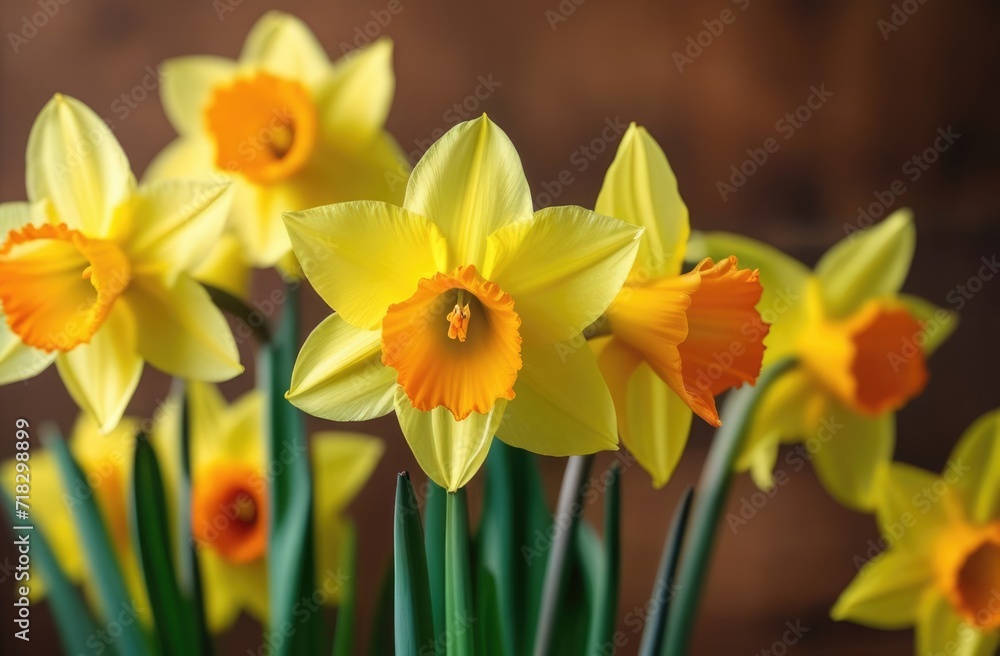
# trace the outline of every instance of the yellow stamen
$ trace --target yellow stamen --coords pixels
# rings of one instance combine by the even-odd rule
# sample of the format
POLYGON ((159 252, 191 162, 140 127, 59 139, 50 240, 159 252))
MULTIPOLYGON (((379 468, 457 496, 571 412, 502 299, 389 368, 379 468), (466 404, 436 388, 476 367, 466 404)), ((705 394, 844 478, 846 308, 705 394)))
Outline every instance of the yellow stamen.
POLYGON ((454 308, 446 317, 450 324, 448 330, 448 337, 453 340, 457 338, 461 342, 465 342, 467 338, 469 320, 470 318, 470 307, 467 302, 464 306, 459 303, 455 304, 454 308))
POLYGON ((398 380, 414 407, 425 411, 442 406, 447 407, 458 421, 467 418, 471 412, 488 413, 497 399, 513 399, 513 386, 521 366, 520 318, 514 310, 514 300, 495 284, 481 277, 474 266, 461 266, 450 274, 439 273, 428 279, 421 280, 414 296, 390 307, 382 324, 382 362, 398 371, 398 380), (442 316, 450 306, 448 333, 440 329, 442 316), (477 314, 477 323, 470 328, 470 318, 474 308, 477 314))

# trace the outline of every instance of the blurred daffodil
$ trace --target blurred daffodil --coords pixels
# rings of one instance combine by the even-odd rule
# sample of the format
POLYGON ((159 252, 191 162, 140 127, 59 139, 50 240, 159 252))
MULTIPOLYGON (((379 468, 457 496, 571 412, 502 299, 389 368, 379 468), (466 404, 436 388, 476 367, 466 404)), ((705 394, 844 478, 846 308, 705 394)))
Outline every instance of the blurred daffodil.
POLYGON ((344 203, 285 215, 295 253, 313 287, 337 313, 322 322, 306 340, 294 368, 288 399, 308 413, 334 420, 365 420, 396 411, 402 430, 421 468, 439 485, 454 491, 467 483, 483 463, 494 435, 514 446, 547 455, 584 454, 617 447, 613 405, 592 354, 580 336, 582 330, 599 317, 621 287, 636 254, 642 229, 577 207, 554 207, 533 213, 529 189, 516 150, 502 131, 485 116, 455 126, 430 148, 413 170, 402 207, 374 201, 344 203))
POLYGON ((109 128, 88 108, 73 98, 57 95, 42 109, 31 131, 27 152, 27 202, 0 205, 0 300, 7 328, 0 335, 0 382, 20 380, 38 373, 54 360, 61 377, 74 400, 106 433, 115 427, 135 389, 145 361, 170 374, 194 379, 225 380, 242 372, 236 345, 225 318, 189 272, 221 234, 231 198, 226 185, 176 181, 137 186, 125 155, 109 128))
MULTIPOLYGON (((157 179, 213 174, 233 179, 234 199, 228 225, 241 243, 245 259, 253 266, 268 267, 280 262, 291 249, 281 218, 283 211, 363 198, 398 202, 402 197, 407 167, 397 144, 383 128, 392 100, 395 82, 391 64, 392 43, 383 38, 332 63, 315 37, 300 20, 279 12, 269 12, 256 23, 248 36, 238 61, 210 56, 187 56, 166 61, 162 67, 161 97, 168 117, 180 136, 157 157, 146 176, 157 179)), ((294 271, 296 266, 285 258, 285 268, 294 271)))
MULTIPOLYGON (((30 461, 31 487, 31 516, 44 535, 60 567, 70 580, 83 586, 89 598, 96 601, 97 594, 74 523, 74 515, 92 491, 115 552, 115 556, 137 613, 146 622, 150 622, 151 615, 137 552, 129 529, 129 509, 135 442, 140 425, 138 420, 126 416, 109 434, 103 435, 91 418, 81 413, 76 421, 69 439, 69 448, 91 489, 69 489, 63 484, 55 456, 44 448, 32 453, 30 461)), ((31 570, 31 595, 40 600, 45 594, 45 581, 36 570, 31 570)), ((13 486, 15 473, 13 460, 4 463, 3 480, 13 486)))
POLYGON ((876 504, 877 519, 889 548, 867 563, 840 597, 832 611, 833 618, 893 630, 916 625, 916 654, 948 654, 952 656, 992 656, 1000 646, 1000 411, 994 411, 977 420, 959 441, 941 476, 897 462, 881 469, 881 491, 876 504))
POLYGON ((765 291, 761 305, 764 318, 772 322, 764 365, 792 354, 798 358, 798 365, 781 376, 764 394, 751 425, 747 443, 737 465, 740 470, 750 470, 758 485, 770 488, 780 443, 799 442, 831 496, 846 506, 869 511, 875 503, 876 471, 893 456, 895 436, 894 412, 922 390, 928 378, 924 359, 947 337, 957 324, 955 316, 922 300, 897 294, 910 268, 915 242, 915 231, 909 211, 900 210, 876 226, 842 240, 821 258, 814 272, 774 249, 746 238, 719 233, 702 235, 692 241, 695 249, 713 253, 737 253, 741 260, 759 268, 765 291))
POLYGON ((645 129, 632 124, 625 134, 599 194, 595 210, 646 228, 630 275, 605 316, 611 335, 591 341, 615 402, 621 438, 637 460, 651 475, 657 487, 664 485, 675 468, 687 441, 693 412, 715 427, 721 425, 714 397, 745 382, 754 383, 760 370, 767 329, 755 307, 762 293, 757 271, 738 267, 737 258, 724 256, 716 263, 706 257, 690 272, 681 274, 690 229, 688 211, 678 191, 677 181, 662 150, 645 129))
MULTIPOLYGON (((289 458, 306 457, 298 453, 280 453, 268 464, 264 451, 262 395, 251 391, 229 406, 213 385, 195 383, 189 386, 192 472, 191 507, 192 533, 199 547, 207 622, 214 633, 228 628, 242 609, 264 622, 268 613, 267 554, 268 520, 268 482, 276 467, 286 466, 289 458)), ((364 435, 348 433, 318 433, 311 441, 315 491, 314 518, 317 534, 317 576, 336 576, 344 565, 344 541, 348 524, 342 513, 368 479, 383 452, 381 441, 364 435)), ((328 599, 333 603, 340 597, 334 593, 328 599)))

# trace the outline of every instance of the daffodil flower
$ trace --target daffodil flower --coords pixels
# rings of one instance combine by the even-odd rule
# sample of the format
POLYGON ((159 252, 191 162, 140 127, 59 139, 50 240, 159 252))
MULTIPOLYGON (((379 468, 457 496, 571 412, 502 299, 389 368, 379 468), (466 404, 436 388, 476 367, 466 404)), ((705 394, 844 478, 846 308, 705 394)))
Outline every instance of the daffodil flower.
POLYGON ((391 65, 392 43, 383 38, 332 63, 315 37, 300 20, 279 12, 268 12, 251 29, 238 61, 212 56, 188 56, 167 60, 161 67, 161 98, 168 117, 180 136, 157 157, 147 175, 151 180, 209 174, 233 179, 234 197, 229 227, 240 241, 247 261, 257 267, 271 267, 289 253, 290 245, 281 218, 281 212, 354 199, 374 199, 398 202, 402 197, 407 167, 400 148, 383 128, 391 104, 395 83, 391 65))
POLYGON ((661 148, 644 128, 631 124, 605 177, 595 210, 646 228, 639 251, 625 284, 606 314, 606 327, 612 335, 591 340, 615 403, 621 439, 659 487, 667 482, 685 448, 694 412, 713 426, 721 425, 714 397, 732 387, 754 382, 760 371, 766 327, 755 308, 762 292, 756 269, 739 268, 735 257, 724 257, 716 263, 706 257, 689 272, 681 274, 690 229, 688 211, 678 191, 676 179, 661 148))
POLYGON ((226 184, 175 181, 136 186, 126 156, 108 128, 86 105, 58 94, 42 109, 31 131, 27 151, 27 202, 0 205, 0 302, 6 326, 0 337, 0 383, 30 378, 54 361, 71 397, 106 433, 116 426, 137 385, 145 361, 170 374, 192 379, 225 380, 242 372, 234 338, 223 315, 189 273, 222 232, 231 197, 226 184))
POLYGON ((745 447, 736 467, 750 471, 760 487, 771 487, 780 443, 800 443, 829 493, 843 505, 862 510, 871 510, 875 501, 875 475, 880 465, 892 459, 895 439, 894 413, 922 390, 928 377, 924 360, 955 328, 956 316, 923 300, 897 294, 908 273, 915 245, 915 231, 910 213, 902 209, 874 227, 850 236, 830 248, 811 273, 804 265, 772 248, 746 238, 721 233, 707 234, 693 241, 695 251, 737 253, 741 260, 759 268, 765 291, 761 304, 763 316, 773 324, 766 341, 765 365, 790 355, 798 358, 798 364, 776 380, 764 394, 754 416, 745 447))
MULTIPOLYGON (((70 489, 63 485, 55 455, 43 448, 32 452, 30 461, 31 487, 31 516, 37 527, 44 535, 60 567, 70 580, 83 586, 91 600, 97 593, 80 544, 73 515, 92 493, 114 549, 114 554, 139 617, 147 624, 152 620, 136 546, 132 540, 129 524, 129 504, 136 436, 140 428, 140 421, 126 416, 108 435, 101 434, 93 420, 81 412, 74 425, 68 443, 70 451, 79 465, 91 490, 70 489)), ((31 596, 35 600, 42 600, 46 593, 44 576, 32 569, 30 581, 31 596)), ((12 491, 15 478, 15 461, 9 460, 3 464, 3 479, 12 491)))
MULTIPOLYGON (((283 459, 305 456, 297 453, 280 454, 269 464, 265 453, 262 421, 263 399, 259 390, 248 393, 229 406, 213 385, 193 383, 189 387, 191 434, 191 509, 192 533, 199 550, 207 622, 211 631, 217 633, 230 627, 242 609, 266 623, 268 610, 267 558, 268 520, 268 481, 283 459)), ((317 433, 312 439, 312 461, 315 492, 314 517, 317 539, 317 577, 337 577, 344 565, 344 540, 347 523, 342 513, 368 479, 384 451, 380 440, 359 433, 317 433)), ((339 600, 339 591, 327 588, 329 604, 339 600)))
POLYGON ((955 447, 941 476, 898 462, 881 468, 881 488, 876 505, 876 517, 889 547, 867 563, 839 598, 831 613, 834 619, 852 621, 881 629, 894 630, 916 625, 916 654, 948 654, 952 656, 992 656, 1000 646, 1000 411, 993 411, 973 423, 955 447))
POLYGON ((613 404, 581 331, 599 317, 623 284, 639 245, 641 228, 576 207, 554 207, 533 213, 530 194, 517 152, 505 134, 485 116, 455 126, 430 148, 413 170, 402 207, 378 201, 350 202, 285 215, 294 251, 311 284, 336 313, 322 322, 306 340, 294 368, 288 399, 308 413, 338 421, 366 420, 396 411, 404 434, 421 468, 438 484, 453 491, 465 485, 482 465, 494 435, 514 446, 547 455, 584 454, 617 447, 613 404))

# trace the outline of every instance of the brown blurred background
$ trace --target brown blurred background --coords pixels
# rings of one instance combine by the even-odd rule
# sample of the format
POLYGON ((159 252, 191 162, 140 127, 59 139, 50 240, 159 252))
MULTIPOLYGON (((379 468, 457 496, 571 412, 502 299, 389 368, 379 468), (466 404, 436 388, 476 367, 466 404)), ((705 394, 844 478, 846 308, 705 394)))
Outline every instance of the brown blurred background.
MULTIPOLYGON (((552 0, 479 3, 402 0, 403 10, 377 31, 396 40, 397 95, 388 126, 408 152, 420 149, 458 118, 452 105, 463 103, 471 116, 485 111, 506 130, 520 151, 537 202, 592 205, 618 140, 601 137, 608 122, 638 120, 658 138, 676 171, 695 229, 727 229, 764 239, 812 264, 879 193, 901 178, 907 191, 888 205, 913 207, 919 234, 916 260, 905 290, 946 306, 949 293, 976 273, 981 257, 995 255, 999 241, 997 87, 1000 3, 981 0, 834 1, 552 0), (781 146, 744 185, 724 199, 717 186, 770 136, 781 146), (902 165, 932 145, 939 130, 950 126, 960 137, 913 182, 902 165), (833 95, 790 135, 776 123, 822 86, 833 95), (684 51, 728 8, 733 20, 701 50, 684 51), (679 69, 675 52, 690 58, 679 69)), ((30 125, 41 107, 56 90, 78 97, 112 122, 138 173, 173 136, 154 92, 123 117, 114 105, 166 57, 187 54, 237 55, 250 25, 269 8, 286 9, 305 19, 331 54, 340 54, 387 4, 387 0, 272 2, 230 0, 150 3, 69 0, 16 54, 7 34, 23 30, 23 18, 40 10, 37 0, 2 0, 0 18, 0 201, 24 199, 23 154, 30 125)), ((809 467, 795 474, 736 535, 724 528, 694 644, 696 654, 759 654, 781 639, 787 621, 809 629, 788 654, 912 654, 911 632, 880 632, 828 620, 828 608, 856 571, 852 561, 877 534, 872 519, 840 508, 823 493, 809 467)), ((931 359, 931 384, 899 417, 898 458, 938 470, 958 435, 974 418, 1000 404, 996 383, 1000 281, 992 281, 962 307, 960 331, 931 359)), ((671 509, 684 486, 695 481, 712 434, 699 423, 674 480, 658 493, 636 467, 625 474, 621 616, 646 603, 671 509)), ((361 642, 384 565, 390 553, 393 474, 416 466, 392 417, 363 426, 386 438, 388 454, 351 510, 360 528, 361 642)), ((68 430, 76 410, 52 369, 28 382, 0 388, 1 457, 11 456, 14 418, 52 419, 68 430)), ((57 653, 44 605, 38 608, 31 646, 13 645, 9 600, 0 604, 0 643, 3 653, 57 653)), ((165 376, 147 370, 129 414, 147 416, 168 388, 165 376)), ((248 619, 222 640, 224 654, 244 653, 257 644, 257 631, 248 619)), ((327 311, 310 291, 303 326, 313 327, 327 311)), ((564 461, 542 463, 553 502, 564 461)), ((733 508, 755 490, 742 478, 733 491, 733 508)), ((254 378, 247 375, 222 387, 231 396, 248 388, 254 378)), ((261 298, 279 282, 266 274, 255 283, 261 298)), ((634 654, 639 642, 623 622, 629 642, 619 653, 634 654)), ((9 532, 0 529, 4 556, 10 558, 9 532)), ((0 586, 3 599, 10 600, 10 578, 0 586)), ((311 419, 312 430, 329 426, 311 419)))

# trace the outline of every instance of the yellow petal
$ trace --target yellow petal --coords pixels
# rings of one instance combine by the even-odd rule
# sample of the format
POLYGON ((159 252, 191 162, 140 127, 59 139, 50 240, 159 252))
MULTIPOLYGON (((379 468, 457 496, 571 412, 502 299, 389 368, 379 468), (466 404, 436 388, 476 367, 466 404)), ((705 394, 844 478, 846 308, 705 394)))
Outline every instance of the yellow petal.
POLYGON ((116 207, 125 200, 135 184, 125 153, 104 121, 81 102, 73 98, 57 94, 47 103, 38 116, 30 132, 26 157, 27 194, 30 201, 49 198, 60 220, 91 238, 100 238, 110 235, 116 207))
POLYGON ((257 596, 266 595, 267 587, 266 571, 263 566, 232 565, 209 548, 201 548, 199 552, 199 565, 201 570, 205 617, 209 631, 214 634, 222 633, 235 622, 240 612, 247 603, 247 598, 243 593, 245 585, 240 578, 252 578, 254 583, 259 586, 256 592, 257 596), (258 570, 262 573, 255 576, 258 570))
POLYGON ((795 368, 782 375, 765 390, 751 421, 750 427, 737 466, 738 471, 752 470, 755 482, 761 487, 766 489, 773 486, 772 472, 779 446, 782 441, 813 438, 819 423, 818 415, 825 406, 825 398, 806 371, 801 368, 795 368))
POLYGON ((182 135, 197 134, 204 132, 204 113, 214 88, 229 82, 237 75, 237 66, 235 61, 215 56, 184 56, 166 60, 160 67, 160 96, 166 115, 177 132, 182 135))
POLYGON ((293 370, 290 389, 286 396, 293 404, 310 414, 335 421, 361 421, 387 415, 394 407, 396 372, 381 363, 381 331, 369 331, 353 327, 338 315, 332 315, 319 324, 307 338, 300 351, 293 370))
POLYGON ((957 477, 956 471, 961 473, 956 482, 956 488, 961 496, 972 521, 982 523, 1000 520, 1000 410, 994 410, 976 420, 966 431, 953 451, 945 472, 946 477, 952 469, 952 476, 957 477))
POLYGON ((392 66, 393 43, 389 38, 381 38, 370 45, 352 52, 335 63, 331 80, 325 91, 329 99, 320 110, 321 114, 320 120, 328 135, 341 145, 361 146, 381 131, 390 109, 395 88, 395 78, 392 66))
POLYGON ((263 466, 264 460, 263 425, 263 397, 257 389, 240 396, 233 404, 228 404, 217 387, 209 383, 191 381, 186 384, 190 410, 192 470, 196 473, 204 467, 219 461, 246 463, 258 468, 263 466))
POLYGON ((5 321, 0 320, 0 385, 25 380, 34 376, 47 368, 55 359, 57 352, 46 353, 45 351, 31 347, 23 343, 16 333, 10 330, 5 321))
POLYGON ((693 417, 693 412, 683 400, 677 396, 647 364, 643 363, 636 369, 629 382, 626 420, 622 423, 622 440, 637 460, 651 476, 654 487, 660 488, 667 483, 682 456, 688 440, 693 417))
POLYGON ((317 528, 322 532, 324 523, 335 519, 357 495, 371 476, 384 452, 384 445, 382 441, 367 434, 340 432, 322 432, 314 435, 312 441, 312 467, 316 499, 314 507, 317 528))
POLYGON ((206 285, 217 288, 245 301, 249 301, 249 289, 251 270, 239 242, 232 233, 226 232, 215 242, 207 256, 191 270, 191 275, 198 281, 206 285))
POLYGON ((315 164, 302 172, 300 184, 304 203, 300 208, 284 208, 288 209, 304 209, 330 203, 357 200, 378 200, 402 206, 410 169, 404 153, 396 141, 389 133, 382 130, 368 137, 363 144, 353 144, 336 136, 331 144, 319 144, 315 164), (331 185, 329 180, 335 180, 336 184, 331 185))
POLYGON ((482 268, 487 248, 487 237, 504 225, 532 218, 532 203, 528 186, 517 151, 503 131, 484 115, 477 119, 461 123, 452 128, 429 148, 414 168, 407 187, 404 205, 408 210, 426 217, 440 228, 448 242, 448 261, 442 270, 449 271, 460 265, 471 265, 482 268))
POLYGON ((396 388, 395 406, 401 429, 419 465, 431 480, 447 490, 454 492, 469 482, 484 462, 494 435, 503 417, 507 401, 502 399, 498 400, 489 414, 472 413, 463 421, 456 421, 448 408, 440 407, 427 412, 414 409, 401 387, 396 388))
POLYGON ((616 337, 597 338, 590 342, 614 402, 618 426, 622 441, 639 464, 650 474, 654 487, 662 487, 673 473, 687 443, 693 415, 686 403, 672 391, 650 367, 642 361, 642 356, 616 337))
POLYGON ((846 507, 860 511, 869 512, 874 508, 878 492, 878 472, 892 457, 895 441, 895 415, 889 412, 873 418, 856 414, 831 398, 822 419, 825 423, 815 437, 821 444, 813 457, 813 464, 818 477, 833 498, 846 507))
POLYGON ((418 280, 432 276, 444 261, 446 246, 439 230, 428 220, 401 208, 381 202, 358 201, 285 214, 285 221, 297 258, 309 281, 320 296, 350 324, 371 330, 377 328, 390 305, 407 299, 416 291, 418 280))
POLYGON ((688 210, 680 195, 676 178, 661 148, 645 129, 632 123, 623 136, 614 160, 607 172, 595 206, 596 211, 646 228, 629 279, 647 280, 680 273, 683 264, 685 248, 690 232, 688 210))
POLYGON ((182 136, 172 141, 155 156, 143 175, 143 183, 149 183, 174 179, 210 179, 220 183, 229 180, 229 176, 215 171, 213 163, 215 158, 213 145, 206 137, 198 135, 182 136))
POLYGON ((88 344, 82 344, 67 352, 59 354, 56 359, 57 369, 69 393, 80 408, 91 416, 103 433, 108 433, 117 425, 137 385, 144 363, 138 352, 136 320, 128 306, 122 302, 116 302, 100 329, 95 333, 88 344))
POLYGON ((922 595, 933 582, 933 571, 921 560, 913 556, 910 552, 890 549, 867 563, 851 583, 841 594, 831 612, 832 618, 839 621, 848 620, 883 630, 903 629, 914 624, 922 595))
POLYGON ((256 22, 248 35, 238 62, 244 67, 261 68, 281 77, 302 82, 311 87, 316 87, 329 75, 330 63, 325 52, 310 29, 300 19, 280 11, 269 11, 256 22))
POLYGON ((259 268, 271 267, 291 250, 288 233, 281 219, 282 213, 292 208, 306 207, 296 186, 282 183, 266 186, 257 185, 242 177, 233 177, 233 202, 228 227, 237 237, 245 250, 244 254, 252 265, 259 268))
POLYGON ((638 249, 641 230, 629 224, 576 207, 555 207, 539 210, 534 219, 505 226, 490 236, 483 275, 498 284, 514 298, 516 310, 522 320, 522 334, 527 344, 549 344, 574 338, 602 314, 620 290, 638 249))
MULTIPOLYGON (((764 367, 793 352, 807 319, 805 296, 810 272, 804 265, 774 248, 758 241, 738 235, 722 232, 694 233, 688 243, 687 258, 696 262, 705 257, 721 259, 734 255, 738 259, 740 266, 758 270, 763 293, 757 307, 763 323, 771 324, 764 340, 764 367)), ((748 330, 761 334, 765 333, 762 325, 752 325, 748 330)))
POLYGON ((867 300, 896 293, 901 287, 909 271, 915 246, 916 235, 911 212, 904 209, 896 212, 879 224, 859 233, 852 234, 834 245, 819 261, 815 270, 821 285, 826 306, 831 318, 843 318, 856 310, 867 300))
MULTIPOLYGON (((882 467, 879 473, 875 510, 877 523, 884 534, 902 527, 907 531, 904 539, 900 539, 896 548, 914 553, 916 557, 924 558, 929 564, 935 540, 960 511, 951 486, 937 475, 904 463, 893 462, 882 467), (944 496, 939 494, 943 485, 945 490, 944 496)), ((957 473, 948 473, 949 479, 957 473)), ((965 473, 958 469, 958 475, 965 473)))
POLYGON ((912 316, 920 323, 924 330, 918 335, 913 337, 913 342, 927 356, 931 355, 957 329, 959 322, 959 316, 957 312, 938 307, 922 298, 909 295, 900 295, 898 299, 912 316))
POLYGON ((197 380, 216 381, 227 380, 243 372, 236 343, 225 317, 213 303, 203 287, 186 274, 180 274, 171 288, 154 278, 140 277, 133 280, 123 297, 134 311, 138 327, 138 348, 143 357, 157 368, 169 374, 197 380))
POLYGON ((219 241, 231 205, 231 193, 228 182, 219 184, 173 180, 153 183, 139 187, 129 207, 132 216, 131 229, 122 246, 128 256, 134 275, 160 275, 169 285, 181 271, 187 271, 204 260, 214 245, 219 241))
POLYGON ((925 592, 918 609, 916 627, 916 654, 946 654, 950 656, 994 656, 1000 640, 1000 632, 996 631, 983 634, 965 622, 942 593, 932 587, 925 592))
MULTIPOLYGON (((36 375, 48 367, 55 358, 55 353, 47 353, 42 350, 30 347, 23 343, 19 336, 10 329, 0 312, 0 385, 27 379, 36 375)), ((33 204, 23 202, 0 203, 0 244, 10 232, 21 228, 34 219, 44 215, 44 204, 40 203, 33 204)))
POLYGON ((585 455, 605 450, 617 450, 618 442, 613 403, 591 350, 582 336, 575 340, 543 346, 525 347, 522 351, 523 366, 514 385, 515 397, 509 404, 497 432, 497 437, 510 445, 536 453, 551 456, 585 455))

